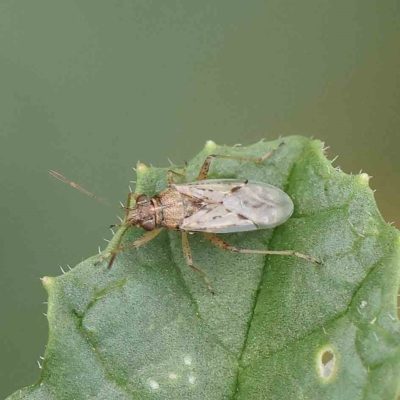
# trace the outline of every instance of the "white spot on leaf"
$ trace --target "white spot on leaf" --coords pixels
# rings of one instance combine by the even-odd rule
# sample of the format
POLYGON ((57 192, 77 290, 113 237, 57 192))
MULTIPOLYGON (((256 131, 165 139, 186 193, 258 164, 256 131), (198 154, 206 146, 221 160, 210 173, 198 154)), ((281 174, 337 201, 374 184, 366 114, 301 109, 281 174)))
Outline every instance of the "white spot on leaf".
POLYGON ((151 389, 155 390, 159 388, 159 386, 158 382, 157 382, 154 380, 149 380, 149 385, 151 389))
POLYGON ((362 300, 360 304, 360 308, 362 309, 366 307, 368 303, 366 302, 368 301, 362 300))

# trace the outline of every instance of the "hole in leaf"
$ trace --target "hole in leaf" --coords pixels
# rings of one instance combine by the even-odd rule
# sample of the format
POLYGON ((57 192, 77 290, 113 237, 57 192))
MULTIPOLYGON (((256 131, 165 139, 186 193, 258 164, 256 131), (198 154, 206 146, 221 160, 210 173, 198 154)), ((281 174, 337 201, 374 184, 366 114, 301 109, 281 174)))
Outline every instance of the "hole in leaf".
POLYGON ((337 369, 337 358, 334 351, 331 347, 325 347, 319 351, 318 356, 318 370, 320 377, 326 381, 330 381, 334 376, 337 369))
POLYGON ((334 357, 333 353, 329 351, 325 351, 322 355, 322 357, 321 361, 323 365, 323 366, 327 367, 326 366, 334 357))

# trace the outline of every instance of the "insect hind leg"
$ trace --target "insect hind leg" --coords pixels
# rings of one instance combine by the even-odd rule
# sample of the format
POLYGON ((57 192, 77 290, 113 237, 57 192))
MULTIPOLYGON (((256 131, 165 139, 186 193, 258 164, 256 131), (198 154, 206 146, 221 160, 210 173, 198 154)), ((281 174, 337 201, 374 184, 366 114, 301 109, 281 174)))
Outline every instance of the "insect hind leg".
POLYGON ((314 258, 308 255, 303 254, 293 250, 286 250, 278 251, 262 250, 240 249, 236 247, 229 244, 214 234, 213 233, 203 232, 204 236, 208 240, 213 244, 222 249, 227 251, 246 254, 254 254, 273 255, 294 256, 317 264, 321 264, 321 262, 314 258))
MULTIPOLYGON (((265 154, 261 157, 257 158, 250 158, 233 156, 219 155, 209 155, 205 160, 200 170, 197 180, 199 181, 207 179, 210 167, 212 161, 217 158, 226 159, 231 159, 239 161, 248 161, 258 163, 262 163, 274 153, 278 149, 273 149, 275 150, 270 150, 265 154)), ((285 142, 281 142, 278 147, 278 148, 282 146, 285 142)))
POLYGON ((193 260, 188 238, 187 232, 183 231, 182 232, 182 246, 183 250, 186 260, 188 266, 198 273, 203 276, 203 279, 206 285, 208 290, 213 294, 215 294, 214 290, 206 273, 206 272, 199 268, 193 265, 193 260))

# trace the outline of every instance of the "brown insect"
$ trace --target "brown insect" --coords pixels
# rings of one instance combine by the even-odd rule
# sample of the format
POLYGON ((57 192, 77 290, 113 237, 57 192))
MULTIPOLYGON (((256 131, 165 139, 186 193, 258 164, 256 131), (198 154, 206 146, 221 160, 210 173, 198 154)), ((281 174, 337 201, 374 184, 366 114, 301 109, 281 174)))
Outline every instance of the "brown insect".
MULTIPOLYGON (((291 199, 285 192, 271 185, 264 183, 231 179, 207 179, 211 162, 216 158, 262 163, 273 153, 272 149, 261 158, 244 158, 232 156, 216 155, 211 155, 207 157, 202 166, 195 182, 180 184, 175 182, 174 175, 185 176, 172 171, 168 171, 168 186, 164 191, 150 198, 145 194, 130 193, 127 200, 125 220, 122 225, 124 229, 115 248, 103 258, 109 258, 108 267, 112 266, 114 260, 118 253, 126 249, 139 247, 155 238, 164 228, 182 231, 182 245, 187 264, 194 270, 202 275, 209 290, 213 292, 210 282, 205 272, 194 265, 193 259, 188 240, 188 232, 202 232, 206 239, 222 249, 232 252, 254 254, 295 256, 319 264, 320 262, 311 256, 302 254, 294 250, 284 250, 280 251, 241 249, 230 245, 215 234, 223 233, 247 231, 272 228, 282 224, 291 216, 294 207, 291 199), (131 227, 140 227, 147 231, 141 238, 126 246, 120 246, 124 234, 131 227), (136 201, 135 206, 131 207, 132 197, 136 201)), ((66 183, 90 196, 103 201, 92 194, 54 171, 49 171, 52 175, 66 183)))

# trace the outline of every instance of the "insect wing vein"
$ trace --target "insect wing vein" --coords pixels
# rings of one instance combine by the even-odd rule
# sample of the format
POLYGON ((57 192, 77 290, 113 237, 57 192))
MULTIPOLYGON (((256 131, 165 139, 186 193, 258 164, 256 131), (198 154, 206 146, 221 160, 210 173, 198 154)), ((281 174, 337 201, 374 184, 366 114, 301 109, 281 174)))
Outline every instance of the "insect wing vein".
POLYGON ((256 229, 254 223, 239 215, 234 211, 228 209, 224 203, 224 199, 231 194, 232 189, 244 184, 244 181, 236 180, 206 180, 185 184, 173 185, 179 192, 186 196, 200 200, 203 202, 202 206, 193 214, 184 219, 181 229, 191 231, 202 231, 207 232, 222 233, 238 231, 246 231, 256 229))
POLYGON ((196 212, 184 219, 181 229, 192 231, 201 231, 219 233, 223 233, 254 230, 260 228, 271 228, 281 224, 289 218, 293 211, 293 203, 288 195, 280 189, 268 184, 257 182, 245 182, 238 180, 221 180, 213 179, 174 186, 178 191, 188 196, 193 197, 203 202, 203 206, 196 212))
POLYGON ((257 229, 252 222, 246 219, 241 217, 236 213, 229 210, 222 204, 208 204, 199 211, 189 217, 185 218, 182 227, 182 229, 190 231, 199 231, 219 233, 223 233, 257 229))

